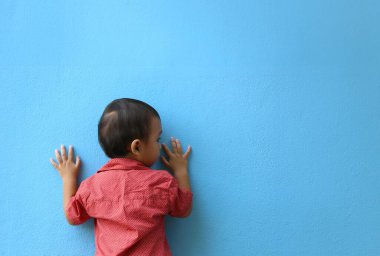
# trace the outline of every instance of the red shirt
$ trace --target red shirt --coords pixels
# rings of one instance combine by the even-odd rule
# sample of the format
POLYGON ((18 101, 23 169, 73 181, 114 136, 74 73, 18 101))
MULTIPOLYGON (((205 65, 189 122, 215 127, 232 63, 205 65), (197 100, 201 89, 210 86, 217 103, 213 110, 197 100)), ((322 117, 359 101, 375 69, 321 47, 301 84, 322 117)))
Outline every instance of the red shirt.
POLYGON ((166 171, 154 171, 138 161, 126 158, 114 158, 108 162, 95 174, 83 181, 80 185, 77 192, 68 202, 65 209, 68 217, 73 224, 81 224, 91 217, 95 219, 95 237, 96 251, 95 255, 99 256, 126 255, 166 255, 171 255, 164 228, 164 216, 168 214, 175 217, 183 217, 192 205, 192 191, 180 189, 175 178, 166 171))

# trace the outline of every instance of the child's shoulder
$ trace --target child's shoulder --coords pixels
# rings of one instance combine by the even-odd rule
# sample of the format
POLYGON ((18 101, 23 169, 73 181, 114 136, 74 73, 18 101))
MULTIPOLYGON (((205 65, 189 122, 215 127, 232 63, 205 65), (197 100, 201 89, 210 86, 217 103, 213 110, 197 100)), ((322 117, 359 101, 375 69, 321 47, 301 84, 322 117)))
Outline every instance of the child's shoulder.
POLYGON ((96 174, 97 173, 95 173, 81 181, 80 184, 82 186, 86 186, 93 182, 94 178, 95 180, 96 174))
POLYGON ((151 173, 155 176, 163 178, 170 180, 174 178, 173 177, 168 171, 164 170, 153 170, 151 173))

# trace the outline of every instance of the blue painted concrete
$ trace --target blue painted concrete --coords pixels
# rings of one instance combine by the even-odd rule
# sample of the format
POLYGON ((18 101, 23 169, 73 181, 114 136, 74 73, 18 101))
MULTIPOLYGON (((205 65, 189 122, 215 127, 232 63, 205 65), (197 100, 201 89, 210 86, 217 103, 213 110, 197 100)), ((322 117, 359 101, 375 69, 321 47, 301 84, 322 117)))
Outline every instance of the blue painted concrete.
POLYGON ((194 213, 187 219, 167 218, 167 234, 174 255, 290 255, 380 255, 380 36, 378 32, 380 6, 378 1, 185 1, 36 1, 2 0, 0 4, 0 56, 1 128, 0 132, 2 169, 0 173, 0 255, 93 255, 94 249, 92 221, 76 228, 67 224, 62 211, 62 188, 60 178, 48 161, 59 144, 73 145, 84 162, 81 180, 91 175, 107 161, 97 141, 97 122, 105 106, 113 99, 123 97, 139 98, 153 105, 161 113, 165 143, 174 135, 193 147, 190 164, 194 199, 194 213))

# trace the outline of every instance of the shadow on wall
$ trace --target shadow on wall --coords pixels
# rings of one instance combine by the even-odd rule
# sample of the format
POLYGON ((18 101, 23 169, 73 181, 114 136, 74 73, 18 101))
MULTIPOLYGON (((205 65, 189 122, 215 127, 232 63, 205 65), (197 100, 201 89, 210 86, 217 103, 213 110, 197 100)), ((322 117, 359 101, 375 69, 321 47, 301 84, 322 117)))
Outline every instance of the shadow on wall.
POLYGON ((174 218, 169 216, 165 217, 165 227, 168 241, 173 255, 180 255, 184 256, 189 255, 197 255, 200 251, 207 252, 207 248, 202 248, 202 246, 207 245, 207 238, 205 230, 204 231, 205 226, 202 220, 201 212, 205 212, 198 207, 200 204, 195 196, 193 201, 194 207, 191 215, 184 219, 174 218), (188 239, 191 238, 191 241, 185 240, 184 238, 188 239))

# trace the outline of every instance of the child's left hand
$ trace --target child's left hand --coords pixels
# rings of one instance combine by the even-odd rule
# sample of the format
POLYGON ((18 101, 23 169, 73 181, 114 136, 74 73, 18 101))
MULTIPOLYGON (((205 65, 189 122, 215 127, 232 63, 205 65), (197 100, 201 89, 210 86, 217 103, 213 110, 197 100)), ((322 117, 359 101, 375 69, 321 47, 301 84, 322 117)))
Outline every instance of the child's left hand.
POLYGON ((50 161, 53 166, 59 173, 62 179, 62 180, 71 179, 76 179, 80 169, 80 160, 79 156, 76 157, 76 161, 74 164, 73 153, 73 147, 69 145, 69 153, 67 158, 65 146, 61 144, 61 154, 56 148, 55 152, 58 164, 51 158, 50 157, 50 161))

